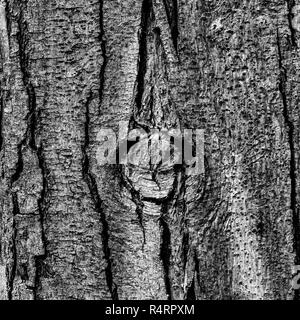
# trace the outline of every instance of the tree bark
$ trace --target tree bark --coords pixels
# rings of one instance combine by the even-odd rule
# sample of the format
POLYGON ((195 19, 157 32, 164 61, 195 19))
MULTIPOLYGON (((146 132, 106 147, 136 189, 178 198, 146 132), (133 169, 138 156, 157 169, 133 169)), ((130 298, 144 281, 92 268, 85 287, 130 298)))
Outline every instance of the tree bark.
POLYGON ((263 1, 259 0, 135 0, 112 1, 68 0, 0 0, 0 251, 0 299, 299 299, 299 291, 292 289, 293 267, 300 264, 299 96, 300 84, 299 34, 300 30, 300 0, 263 1), (166 171, 140 166, 130 169, 128 165, 99 165, 96 158, 100 143, 98 135, 100 128, 109 128, 117 132, 121 121, 127 121, 130 129, 203 129, 205 133, 205 173, 189 176, 186 165, 173 165, 166 171))

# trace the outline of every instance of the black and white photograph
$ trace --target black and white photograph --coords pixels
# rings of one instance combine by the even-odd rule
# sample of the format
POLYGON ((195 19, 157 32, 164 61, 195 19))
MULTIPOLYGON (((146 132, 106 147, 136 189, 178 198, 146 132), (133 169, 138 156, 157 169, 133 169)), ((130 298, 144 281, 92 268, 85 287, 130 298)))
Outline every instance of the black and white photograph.
POLYGON ((171 315, 196 316, 199 301, 300 300, 300 0, 0 0, 0 300, 60 300, 101 301, 104 319, 119 317, 149 319, 171 319, 171 315))

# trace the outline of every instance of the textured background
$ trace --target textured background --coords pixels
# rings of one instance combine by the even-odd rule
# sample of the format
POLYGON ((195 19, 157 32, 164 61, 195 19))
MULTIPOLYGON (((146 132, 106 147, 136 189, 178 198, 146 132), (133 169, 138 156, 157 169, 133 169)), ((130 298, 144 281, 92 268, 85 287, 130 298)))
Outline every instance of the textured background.
POLYGON ((300 0, 57 0, 0 0, 0 283, 0 298, 6 299, 299 299, 299 292, 292 290, 291 283, 293 265, 300 265, 299 174, 299 133, 300 61, 299 56, 300 0), (120 121, 129 121, 130 128, 188 128, 205 130, 205 174, 188 176, 184 165, 162 172, 150 168, 148 173, 136 167, 131 178, 125 165, 98 166, 96 159, 98 130, 104 127, 116 130, 120 121))

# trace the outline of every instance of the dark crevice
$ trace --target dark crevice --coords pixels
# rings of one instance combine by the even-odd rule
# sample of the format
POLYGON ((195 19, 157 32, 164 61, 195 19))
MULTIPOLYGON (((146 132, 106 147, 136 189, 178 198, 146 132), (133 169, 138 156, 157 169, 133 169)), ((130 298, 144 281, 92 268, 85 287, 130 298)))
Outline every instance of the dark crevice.
POLYGON ((11 300, 13 299, 13 292, 14 280, 16 275, 17 265, 17 256, 16 239, 17 235, 16 220, 15 220, 17 215, 18 216, 20 212, 19 207, 17 194, 12 192, 13 217, 11 218, 13 219, 12 226, 12 242, 11 246, 12 254, 12 265, 8 271, 8 299, 11 300))
MULTIPOLYGON (((28 94, 28 87, 27 87, 29 80, 29 75, 27 70, 28 68, 28 57, 26 53, 26 38, 25 34, 27 30, 27 25, 25 21, 24 23, 24 18, 23 14, 24 8, 20 7, 19 15, 17 21, 18 28, 17 39, 19 48, 18 49, 20 68, 22 76, 23 83, 28 94)), ((23 147, 28 143, 27 138, 28 130, 30 130, 29 126, 27 126, 25 137, 18 143, 17 150, 18 158, 15 171, 11 178, 11 184, 15 183, 20 177, 23 171, 23 158, 22 151, 23 147)), ((30 118, 30 105, 28 110, 27 118, 30 118)), ((28 97, 29 101, 30 99, 29 95, 28 97)))
MULTIPOLYGON (((18 267, 17 274, 21 279, 23 281, 27 281, 29 280, 28 269, 27 265, 22 263, 20 263, 18 267)), ((32 287, 28 286, 26 286, 30 289, 32 287)))
POLYGON ((46 259, 47 255, 46 239, 44 227, 45 211, 45 200, 47 192, 48 185, 47 182, 47 177, 46 166, 44 157, 41 145, 37 150, 37 154, 39 166, 42 176, 42 188, 41 192, 40 197, 38 200, 38 205, 40 218, 41 230, 41 239, 43 244, 44 250, 44 254, 39 256, 35 256, 35 263, 36 269, 35 284, 33 289, 34 299, 35 300, 37 300, 37 292, 40 285, 40 279, 42 275, 42 271, 41 269, 42 265, 42 261, 46 259))
POLYGON ((26 119, 28 124, 26 134, 26 144, 32 148, 32 150, 37 151, 35 139, 36 130, 37 126, 37 116, 36 95, 34 87, 30 81, 29 66, 29 57, 27 53, 28 49, 28 41, 27 37, 28 33, 28 27, 27 23, 24 19, 23 9, 21 8, 19 16, 17 21, 18 27, 18 31, 17 35, 19 50, 19 59, 22 76, 23 83, 26 90, 27 95, 28 99, 28 113, 26 119))
POLYGON ((142 252, 144 249, 144 247, 146 243, 146 237, 144 224, 143 217, 143 207, 144 205, 142 201, 141 202, 139 197, 137 198, 132 198, 136 205, 136 214, 138 218, 140 227, 141 227, 143 235, 143 237, 142 252))
POLYGON ((4 99, 3 94, 1 89, 0 100, 0 152, 2 151, 3 145, 3 140, 4 142, 3 135, 3 120, 4 104, 4 99))
POLYGON ((185 169, 180 165, 176 165, 174 168, 174 180, 172 188, 167 196, 168 197, 160 198, 143 197, 142 201, 153 203, 161 206, 161 215, 159 220, 161 231, 161 240, 160 255, 160 259, 162 263, 164 271, 164 280, 166 293, 168 297, 168 300, 172 300, 172 281, 170 271, 172 251, 171 240, 171 232, 168 225, 167 220, 168 218, 170 205, 177 206, 177 203, 179 194, 177 194, 178 190, 178 186, 183 181, 180 181, 180 175, 185 169))
MULTIPOLYGON (((153 4, 152 0, 143 0, 141 12, 141 19, 139 37, 139 50, 137 71, 136 86, 136 93, 133 112, 129 122, 129 127, 131 130, 134 129, 139 128, 150 134, 150 129, 149 125, 142 123, 144 121, 137 121, 138 116, 142 113, 143 109, 143 98, 145 90, 145 78, 147 70, 148 50, 147 48, 148 44, 148 37, 150 30, 151 19, 153 14, 153 4)), ((152 103, 150 98, 150 104, 152 103)), ((150 108, 150 112, 153 110, 150 108)))
MULTIPOLYGON (((283 58, 280 44, 280 40, 278 30, 277 31, 277 39, 279 62, 280 73, 279 86, 279 90, 281 95, 283 106, 283 115, 287 129, 289 148, 290 146, 290 175, 291 187, 290 200, 291 204, 290 206, 293 216, 294 238, 294 249, 296 254, 295 263, 296 265, 300 265, 300 220, 299 211, 297 201, 297 190, 296 167, 296 160, 294 140, 294 125, 292 120, 289 114, 289 105, 286 92, 287 74, 286 70, 283 65, 283 58)), ((298 300, 300 299, 300 291, 296 289, 295 294, 295 299, 298 300)))
POLYGON ((195 279, 193 279, 191 286, 188 288, 187 293, 186 300, 191 300, 195 301, 196 300, 195 285, 195 279))
POLYGON ((99 11, 100 17, 99 16, 100 35, 100 39, 102 55, 102 60, 103 58, 102 64, 100 70, 100 78, 99 97, 99 113, 101 112, 100 111, 103 99, 105 82, 105 73, 108 61, 106 48, 106 44, 104 26, 104 15, 103 8, 104 0, 100 0, 100 7, 99 11))
MULTIPOLYGON (((18 153, 18 159, 15 172, 12 176, 11 181, 11 185, 18 181, 23 171, 24 164, 23 163, 23 155, 22 153, 23 147, 29 147, 36 153, 38 160, 39 167, 41 171, 43 181, 42 184, 42 189, 38 203, 42 236, 42 242, 44 245, 44 250, 46 250, 46 242, 43 224, 44 218, 44 204, 47 186, 45 161, 42 152, 42 147, 37 147, 36 140, 36 134, 38 122, 36 98, 35 90, 30 80, 28 46, 28 27, 27 22, 24 18, 24 12, 26 9, 27 3, 26 1, 21 4, 19 14, 17 21, 18 29, 17 37, 19 49, 19 61, 23 84, 27 93, 28 103, 28 112, 26 118, 27 126, 24 138, 20 142, 17 147, 18 153)), ((36 277, 35 282, 36 284, 33 290, 34 297, 36 298, 36 293, 38 286, 40 272, 37 267, 42 264, 37 261, 45 258, 45 254, 43 255, 34 257, 36 261, 36 277)))
POLYGON ((171 234, 169 226, 167 221, 169 214, 169 209, 171 204, 177 208, 177 203, 181 189, 181 187, 178 191, 178 186, 181 185, 182 181, 180 181, 180 173, 183 173, 184 169, 182 165, 177 165, 174 167, 175 173, 175 177, 174 182, 172 188, 167 197, 162 203, 161 210, 160 224, 161 228, 161 239, 160 258, 162 262, 164 270, 164 278, 166 291, 168 298, 168 300, 172 300, 172 278, 170 272, 171 261, 172 253, 171 234), (179 191, 178 195, 177 193, 179 191))
POLYGON ((159 198, 149 197, 142 197, 142 201, 143 201, 147 202, 152 203, 159 206, 160 205, 161 205, 168 201, 168 197, 159 198))
POLYGON ((186 230, 183 234, 182 242, 182 246, 183 262, 183 266, 185 272, 187 264, 188 259, 189 245, 189 234, 186 230))
MULTIPOLYGON (((188 259, 189 244, 189 240, 190 240, 185 217, 186 219, 187 208, 185 199, 186 197, 186 177, 184 174, 181 182, 180 189, 180 195, 182 195, 182 200, 181 198, 182 206, 182 212, 178 213, 183 216, 182 227, 182 232, 183 236, 182 240, 182 244, 183 264, 184 272, 186 272, 186 267, 188 259)), ((184 166, 181 169, 182 171, 186 169, 184 166)))
POLYGON ((17 147, 18 152, 18 158, 16 166, 16 170, 11 179, 12 184, 17 181, 20 177, 23 171, 23 159, 22 150, 24 146, 29 145, 36 151, 35 141, 36 119, 36 101, 35 92, 33 87, 30 83, 30 76, 28 71, 28 67, 29 59, 27 53, 27 43, 26 32, 28 32, 27 28, 27 24, 24 20, 23 12, 25 8, 20 8, 20 11, 17 22, 18 28, 17 38, 19 47, 19 53, 20 71, 21 69, 23 83, 28 96, 28 113, 26 117, 27 122, 27 126, 25 136, 20 142, 17 147))
POLYGON ((292 11, 295 6, 295 0, 287 0, 288 14, 288 19, 289 27, 291 35, 291 42, 292 46, 297 48, 298 47, 297 42, 296 31, 293 27, 293 23, 294 15, 292 12, 292 11))
POLYGON ((20 68, 21 70, 22 78, 25 88, 28 85, 30 77, 28 69, 29 63, 29 58, 27 53, 28 39, 26 35, 28 34, 28 26, 27 22, 24 18, 24 8, 21 7, 20 10, 17 21, 18 30, 17 35, 17 39, 18 43, 20 68))
POLYGON ((109 245, 109 228, 105 213, 104 212, 101 199, 99 193, 96 179, 90 171, 90 165, 88 153, 90 142, 89 133, 90 135, 90 114, 89 105, 93 98, 92 92, 88 98, 85 105, 85 139, 84 144, 82 148, 83 158, 83 174, 84 178, 87 183, 91 196, 95 206, 95 210, 99 213, 102 226, 102 233, 101 235, 102 239, 103 251, 107 266, 105 271, 107 284, 113 300, 118 300, 118 296, 117 287, 113 281, 113 277, 111 257, 109 245))
MULTIPOLYGON (((186 218, 187 211, 186 198, 186 176, 184 175, 181 183, 180 194, 181 196, 182 194, 182 213, 180 212, 178 213, 183 215, 182 228, 182 235, 183 233, 182 241, 183 271, 185 276, 187 273, 187 265, 189 256, 190 244, 190 235, 188 231, 188 228, 186 218)), ((195 292, 194 280, 193 278, 192 284, 187 290, 186 295, 186 299, 189 300, 194 300, 195 292)), ((186 171, 186 169, 183 165, 182 170, 186 171)))
POLYGON ((178 38, 179 34, 178 25, 178 5, 177 0, 163 0, 163 1, 165 8, 167 17, 171 32, 171 35, 174 47, 176 52, 178 52, 178 38))
POLYGON ((11 178, 11 185, 13 185, 20 177, 23 171, 24 164, 23 163, 23 156, 22 151, 23 147, 25 144, 26 139, 24 139, 18 144, 17 148, 17 152, 18 158, 15 171, 11 178))
POLYGON ((150 129, 149 125, 145 124, 140 121, 139 122, 136 120, 134 115, 132 115, 129 122, 129 128, 130 130, 139 129, 143 130, 148 134, 150 135, 151 133, 151 127, 150 129))
POLYGON ((172 294, 171 287, 172 289, 170 273, 171 251, 171 233, 168 224, 165 220, 165 216, 162 216, 159 221, 160 222, 161 232, 161 241, 160 254, 160 258, 162 262, 164 270, 164 278, 165 286, 167 297, 168 300, 172 300, 172 294))
MULTIPOLYGON (((197 286, 199 289, 200 287, 200 280, 201 282, 200 273, 200 264, 199 260, 197 256, 197 255, 196 251, 194 255, 195 269, 195 274, 194 285, 196 280, 197 286)), ((195 299, 197 298, 196 291, 195 293, 196 296, 195 299)))
POLYGON ((28 124, 28 144, 31 148, 32 150, 37 151, 36 140, 35 138, 37 126, 37 116, 36 109, 37 111, 36 104, 36 96, 34 87, 33 87, 30 82, 27 87, 27 93, 29 101, 28 100, 29 105, 28 124))
MULTIPOLYGON (((145 88, 144 89, 145 83, 145 77, 147 69, 147 37, 153 6, 152 0, 143 0, 142 6, 141 19, 141 27, 139 39, 139 58, 138 62, 137 85, 137 91, 136 95, 135 102, 136 113, 139 113, 142 109, 142 101, 145 88)), ((134 121, 132 118, 130 122, 134 121)), ((133 114, 133 118, 135 118, 134 116, 133 114)))

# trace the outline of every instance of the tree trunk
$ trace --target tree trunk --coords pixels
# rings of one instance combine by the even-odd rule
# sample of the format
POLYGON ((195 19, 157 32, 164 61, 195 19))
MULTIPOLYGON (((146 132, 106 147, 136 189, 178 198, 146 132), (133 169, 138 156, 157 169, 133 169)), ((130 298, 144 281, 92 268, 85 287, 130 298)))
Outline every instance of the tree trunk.
POLYGON ((300 1, 224 0, 126 0, 121 1, 59 0, 0 0, 0 162, 0 253, 0 298, 8 299, 298 299, 300 293, 291 286, 294 265, 300 265, 299 174, 299 135, 300 61, 299 57, 300 1), (128 129, 202 129, 205 133, 205 172, 189 176, 187 165, 173 165, 165 171, 149 166, 118 164, 99 165, 97 154, 100 145, 99 130, 105 128, 117 132, 121 122, 128 122, 128 129))

